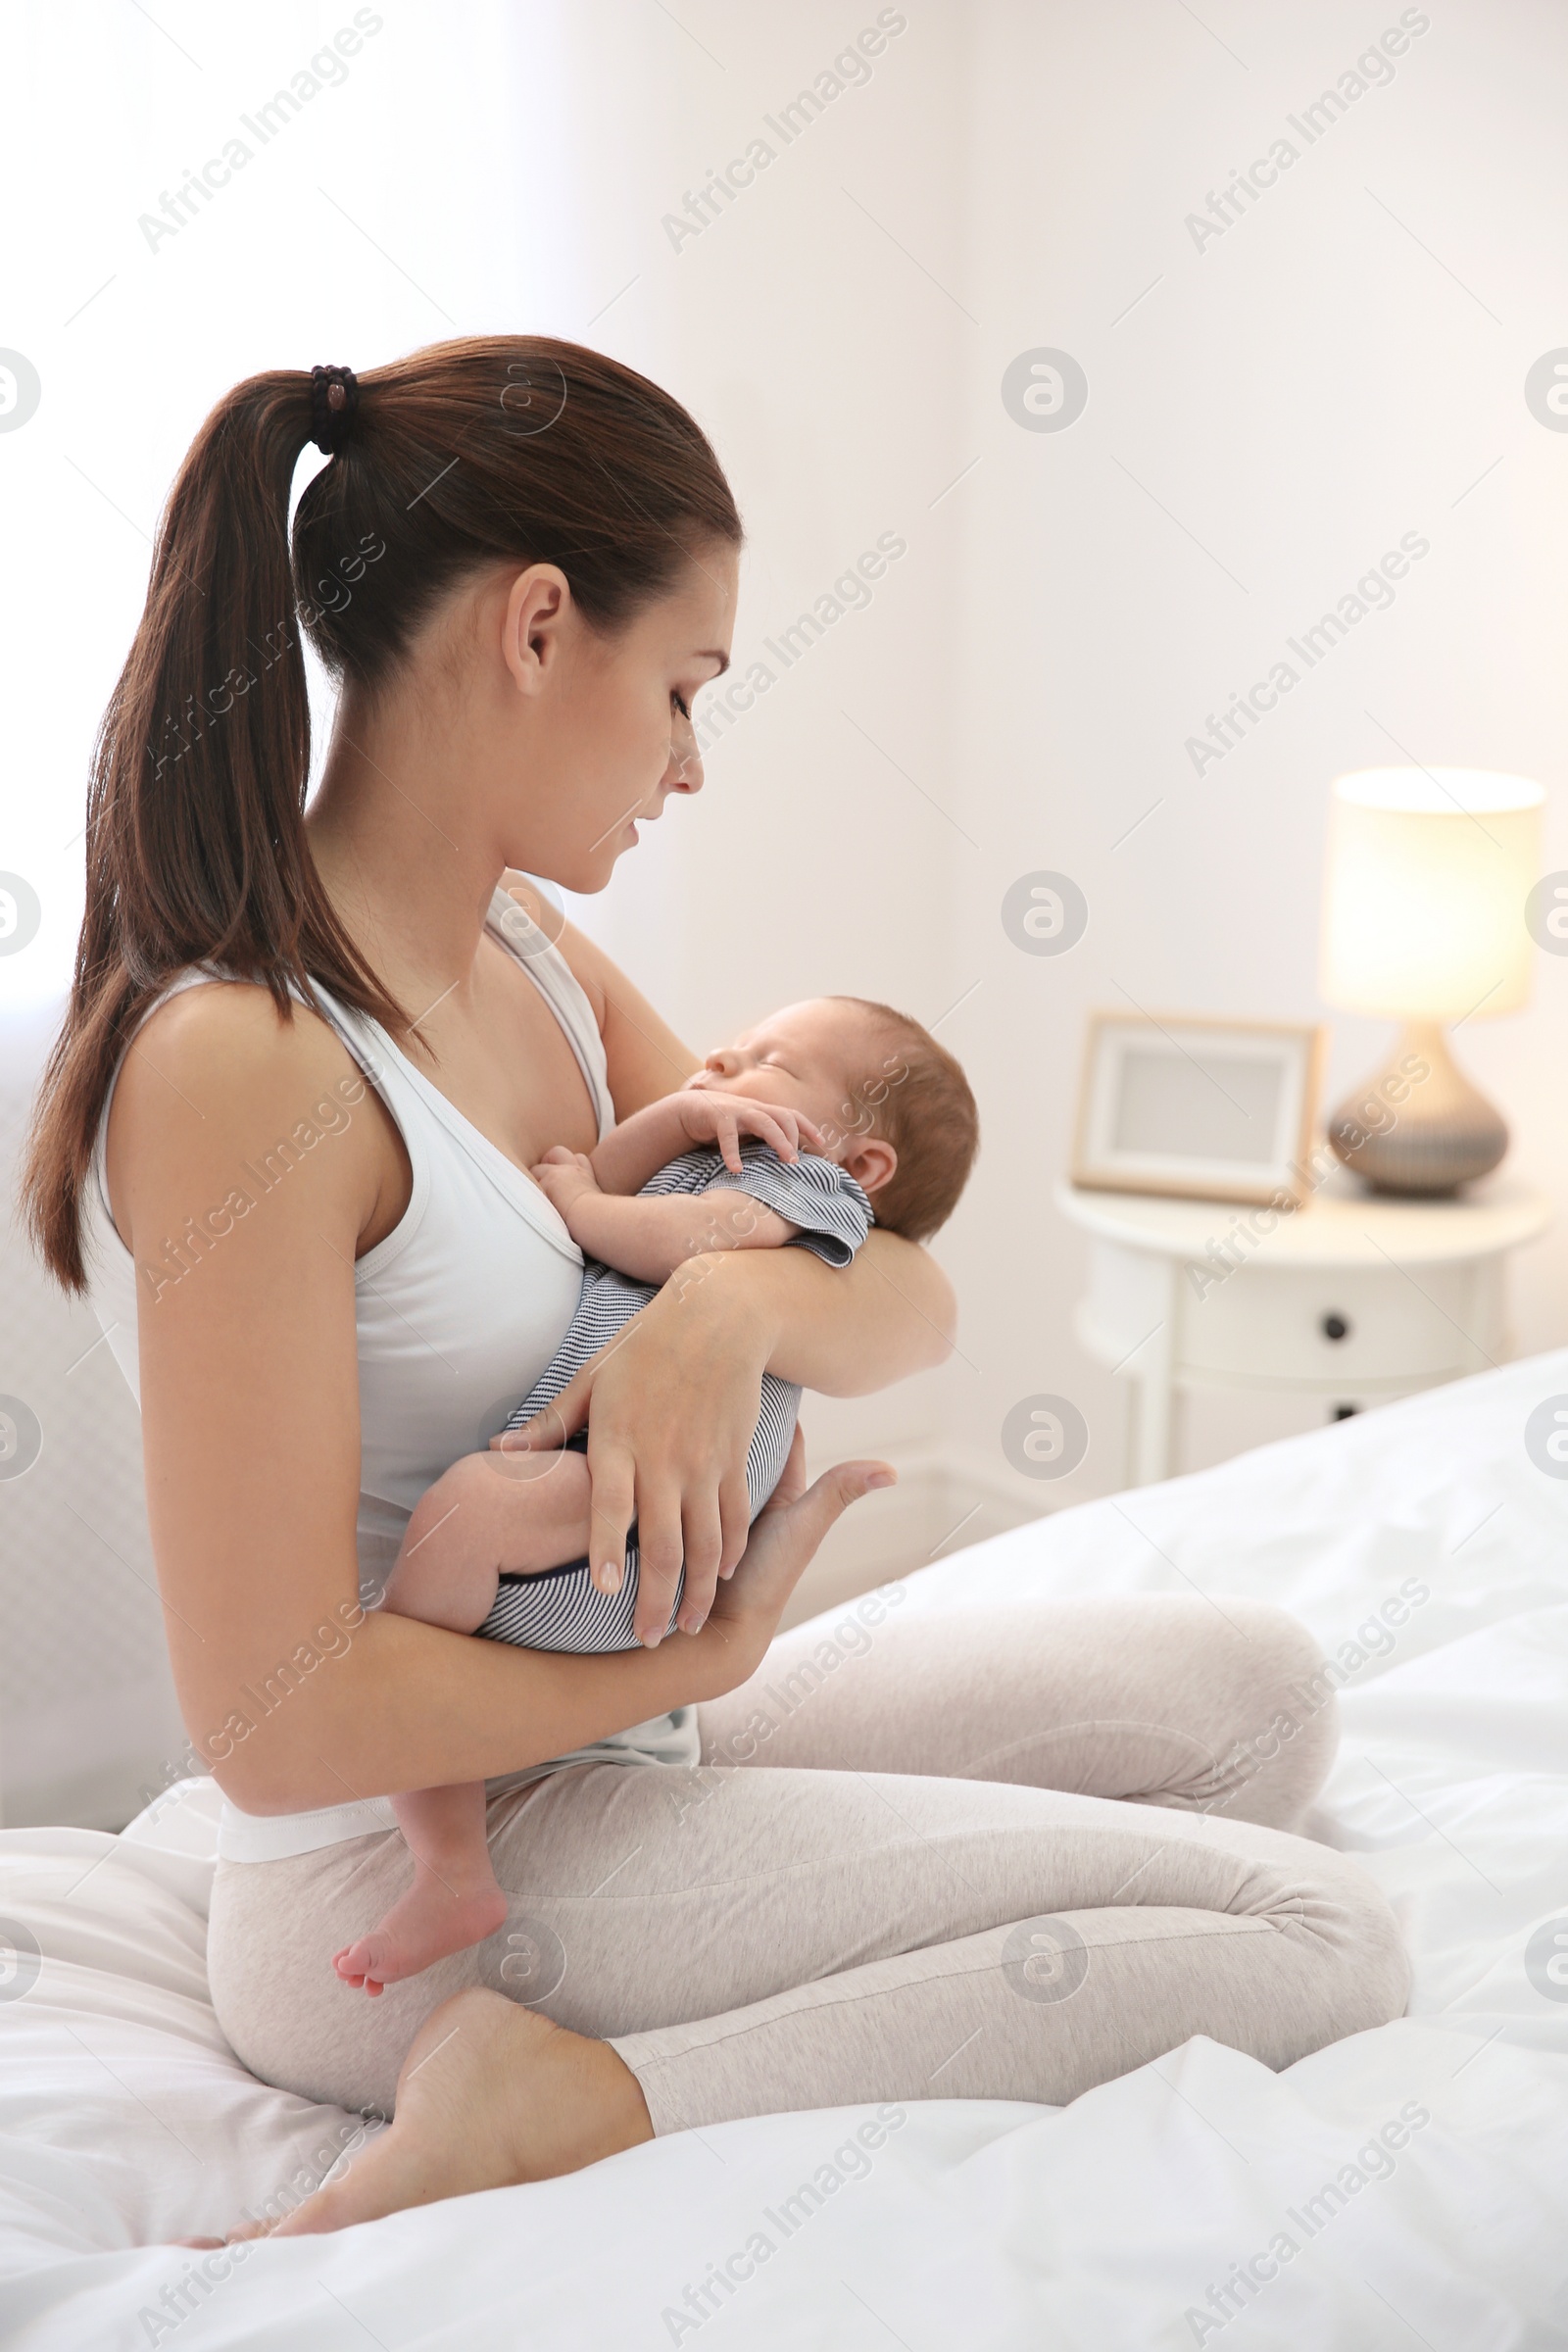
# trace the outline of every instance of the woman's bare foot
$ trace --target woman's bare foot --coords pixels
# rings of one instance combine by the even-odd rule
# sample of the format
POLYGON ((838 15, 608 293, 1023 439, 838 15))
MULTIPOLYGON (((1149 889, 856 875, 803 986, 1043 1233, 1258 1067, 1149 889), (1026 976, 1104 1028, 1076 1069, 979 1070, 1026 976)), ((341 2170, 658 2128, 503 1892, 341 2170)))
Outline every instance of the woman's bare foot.
POLYGON ((508 1914, 508 1898, 492 1879, 487 1886, 455 1889, 435 1872, 416 1862, 415 1884, 372 1930, 334 1956, 333 1967, 345 1983, 378 1996, 384 1985, 420 1973, 437 1960, 480 1942, 502 1926, 508 1914))
POLYGON ((437 2006, 415 2037, 400 2076, 394 2122, 362 2149, 346 2177, 318 2190, 277 2225, 277 2236, 327 2231, 440 2199, 568 2173, 652 2137, 653 2128, 636 2079, 608 2044, 577 2035, 494 1991, 474 1986, 437 2006))

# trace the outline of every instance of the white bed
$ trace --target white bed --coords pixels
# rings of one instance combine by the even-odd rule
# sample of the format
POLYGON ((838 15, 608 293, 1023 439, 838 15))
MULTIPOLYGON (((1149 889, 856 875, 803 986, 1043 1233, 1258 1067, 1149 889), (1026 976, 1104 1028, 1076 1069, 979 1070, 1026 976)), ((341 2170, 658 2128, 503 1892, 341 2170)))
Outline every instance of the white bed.
POLYGON ((352 2121, 258 2085, 227 2052, 206 1998, 202 1925, 214 1828, 211 1785, 192 1783, 122 1836, 41 1829, 0 1836, 0 1915, 35 1937, 44 1959, 0 1985, 0 2307, 8 2345, 53 2347, 431 2348, 835 2347, 1078 2347, 1101 2352, 1193 2345, 1478 2352, 1568 2343, 1568 1484, 1538 1470, 1524 1448, 1527 1414, 1568 1385, 1567 1351, 1518 1364, 1188 1478, 1058 1515, 926 1570, 906 1605, 940 1611, 984 1593, 1193 1589, 1274 1596, 1296 1609, 1330 1658, 1406 1579, 1431 1591, 1343 1690, 1345 1740, 1316 1831, 1361 1855, 1399 1910, 1416 1962, 1410 2018, 1324 2051, 1280 2076, 1203 2039, 1059 2111, 1003 2103, 911 2106, 869 2157, 850 2152, 869 2109, 760 2120, 661 2141, 574 2179, 444 2204, 332 2237, 261 2244, 220 2284, 160 2300, 199 2260, 157 2239, 220 2229, 342 2144, 352 2121), (685 2294, 762 2231, 772 2250, 703 2313, 685 2294), (1354 2157, 1400 2111, 1426 2113, 1389 2162, 1354 2157), (1213 2304, 1209 2291, 1257 2256, 1251 2294, 1213 2304), (828 2181, 794 2206, 787 2236, 778 2212, 804 2181, 828 2181))

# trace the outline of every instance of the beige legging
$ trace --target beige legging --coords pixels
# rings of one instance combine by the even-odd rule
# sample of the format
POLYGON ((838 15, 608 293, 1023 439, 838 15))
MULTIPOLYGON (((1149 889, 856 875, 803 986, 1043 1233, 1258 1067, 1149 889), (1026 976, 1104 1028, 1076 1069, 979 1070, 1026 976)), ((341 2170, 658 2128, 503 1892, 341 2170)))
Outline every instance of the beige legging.
POLYGON ((1303 1629, 1278 1609, 1247 1600, 1153 1596, 903 1614, 897 1588, 781 1637, 753 1683, 702 1711, 703 1766, 576 1767, 490 1802, 490 1848, 513 1913, 497 1936, 370 2000, 336 1980, 330 1954, 381 1915, 412 1874, 395 1831, 277 1862, 219 1866, 208 1952, 217 2016, 241 2059, 264 2080, 317 2099, 390 2113, 401 2057, 423 2015, 459 1987, 485 1982, 581 2033, 610 2039, 639 2080, 658 2132, 765 2112, 919 2097, 1001 2097, 1058 2103, 1203 2034, 1277 2067, 1401 2013, 1408 1966, 1385 1899, 1350 1860, 1289 1832, 1320 1786, 1338 1739, 1332 1698, 1310 1681, 1320 1663, 1303 1629))

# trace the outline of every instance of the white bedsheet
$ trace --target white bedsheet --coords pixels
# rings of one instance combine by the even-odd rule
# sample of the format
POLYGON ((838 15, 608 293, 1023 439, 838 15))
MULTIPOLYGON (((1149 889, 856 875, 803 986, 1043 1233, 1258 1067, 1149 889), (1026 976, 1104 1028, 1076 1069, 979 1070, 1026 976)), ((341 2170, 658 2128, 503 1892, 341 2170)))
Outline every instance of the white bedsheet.
POLYGON ((329 2238, 263 2244, 210 2293, 163 2302, 198 2260, 157 2239, 220 2229, 340 2147, 352 2121, 256 2084, 227 2052, 205 1996, 202 1914, 214 1844, 211 1785, 193 1784, 118 1838, 66 1829, 0 1836, 0 1912, 42 1946, 40 1973, 0 1984, 0 2303, 6 2341, 32 2352, 60 2347, 429 2348, 840 2348, 1058 2347, 1139 2352, 1192 2345, 1476 2352, 1568 2344, 1568 1485, 1538 1470, 1523 1446, 1526 1415, 1568 1385, 1567 1350, 1432 1394, 1183 1480, 1065 1513, 951 1559, 917 1578, 906 1606, 936 1611, 1026 1592, 1188 1590, 1276 1596, 1298 1611, 1330 1657, 1406 1579, 1429 1588, 1384 1654, 1355 1667, 1342 1695, 1346 1736, 1316 1830, 1363 1858, 1399 1909, 1416 1961, 1410 2017, 1319 2053, 1281 2076, 1202 2039, 1058 2111, 1005 2103, 911 2105, 869 2157, 852 2146, 869 2109, 744 2122, 641 2147, 584 2176, 443 2204, 329 2238), (1393 2160, 1341 2171, 1400 2111, 1427 2113, 1393 2160), (738 2253, 741 2278, 704 2313, 686 2292, 738 2253), (1209 2292, 1257 2256, 1253 2289, 1227 2308, 1209 2292), (779 2211, 804 2181, 834 2180, 795 2206, 787 2233, 779 2211))

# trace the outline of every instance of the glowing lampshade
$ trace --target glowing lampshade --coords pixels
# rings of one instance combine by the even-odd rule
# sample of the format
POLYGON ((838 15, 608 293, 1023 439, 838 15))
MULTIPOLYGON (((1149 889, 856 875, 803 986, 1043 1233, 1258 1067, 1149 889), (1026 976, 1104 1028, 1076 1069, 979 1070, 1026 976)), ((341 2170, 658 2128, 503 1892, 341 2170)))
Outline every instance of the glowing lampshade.
POLYGON ((1322 985, 1326 999, 1350 1010, 1401 1018, 1447 1021, 1516 1010, 1527 999, 1533 967, 1532 944, 1524 922, 1525 900, 1539 873, 1544 789, 1525 779, 1482 770, 1399 768, 1342 775, 1333 786, 1325 894, 1322 985))

